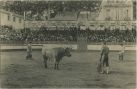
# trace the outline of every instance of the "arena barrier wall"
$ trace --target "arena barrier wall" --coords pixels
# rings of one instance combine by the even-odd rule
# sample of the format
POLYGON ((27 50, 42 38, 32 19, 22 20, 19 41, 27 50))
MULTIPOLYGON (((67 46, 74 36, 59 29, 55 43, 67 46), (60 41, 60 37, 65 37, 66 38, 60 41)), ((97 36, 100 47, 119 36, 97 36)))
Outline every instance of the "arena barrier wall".
MULTIPOLYGON (((88 45, 87 48, 89 50, 100 50, 102 46, 100 45, 88 45)), ((114 50, 115 51, 120 50, 120 45, 108 45, 108 46, 110 50, 114 50)), ((125 45, 125 50, 136 50, 136 45, 125 45)))
MULTIPOLYGON (((44 46, 48 48, 61 47, 65 47, 63 48, 68 47, 69 47, 76 51, 78 49, 78 45, 76 44, 43 44, 45 45, 39 44, 33 44, 32 46, 33 50, 41 50, 42 46, 44 46)), ((1 45, 0 47, 1 51, 5 51, 10 50, 10 51, 17 50, 26 50, 26 45, 1 45)), ((87 45, 87 51, 92 51, 93 50, 97 51, 101 49, 101 45, 87 45)), ((120 45, 109 45, 107 46, 111 49, 110 50, 114 51, 118 51, 120 49, 120 45)), ((132 51, 136 51, 137 49, 136 50, 136 45, 124 45, 126 46, 125 50, 126 50, 129 51, 127 50, 132 51)))

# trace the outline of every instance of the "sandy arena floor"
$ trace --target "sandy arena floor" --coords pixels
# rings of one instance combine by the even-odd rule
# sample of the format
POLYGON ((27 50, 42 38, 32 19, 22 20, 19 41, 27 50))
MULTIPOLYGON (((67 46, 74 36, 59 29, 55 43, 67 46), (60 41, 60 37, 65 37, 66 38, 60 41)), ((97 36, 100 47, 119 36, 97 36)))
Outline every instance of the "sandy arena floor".
POLYGON ((35 51, 33 52, 33 56, 34 60, 25 60, 26 52, 24 51, 14 51, 12 52, 2 52, 1 55, 1 87, 10 88, 123 88, 134 89, 136 84, 136 56, 135 52, 126 52, 125 58, 123 62, 118 61, 118 53, 116 52, 110 52, 109 59, 110 57, 110 66, 111 74, 108 75, 104 74, 99 74, 96 69, 98 60, 100 56, 100 52, 94 52, 96 51, 90 52, 72 52, 72 57, 68 58, 64 57, 60 64, 60 70, 54 70, 53 67, 53 62, 51 61, 50 60, 48 64, 49 68, 45 69, 43 65, 43 61, 42 56, 40 51, 35 51))

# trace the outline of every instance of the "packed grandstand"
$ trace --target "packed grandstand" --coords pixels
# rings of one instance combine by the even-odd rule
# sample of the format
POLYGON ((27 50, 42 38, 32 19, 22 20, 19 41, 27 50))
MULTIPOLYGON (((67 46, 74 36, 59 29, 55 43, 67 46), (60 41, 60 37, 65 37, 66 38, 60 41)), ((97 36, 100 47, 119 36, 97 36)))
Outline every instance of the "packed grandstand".
POLYGON ((37 30, 22 30, 17 32, 6 27, 5 29, 5 27, 1 27, 0 30, 1 35, 0 40, 3 41, 23 41, 23 42, 27 40, 34 42, 38 42, 53 41, 60 41, 64 42, 68 41, 71 42, 76 42, 78 37, 80 36, 87 37, 88 42, 101 42, 105 40, 105 41, 110 42, 123 42, 121 41, 130 42, 136 42, 136 29, 128 30, 129 29, 125 30, 118 30, 120 29, 111 30, 107 29, 103 30, 92 30, 88 29, 84 30, 80 30, 80 28, 74 27, 65 28, 64 30, 58 30, 58 28, 54 30, 49 30, 49 28, 41 28, 37 30))

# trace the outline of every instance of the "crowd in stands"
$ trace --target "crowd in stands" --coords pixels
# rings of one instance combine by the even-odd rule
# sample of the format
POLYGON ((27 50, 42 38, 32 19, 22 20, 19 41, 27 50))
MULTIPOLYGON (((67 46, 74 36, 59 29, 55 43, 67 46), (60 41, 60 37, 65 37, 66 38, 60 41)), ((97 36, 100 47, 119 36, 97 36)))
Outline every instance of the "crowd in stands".
POLYGON ((80 28, 74 27, 65 28, 64 30, 59 30, 58 28, 54 30, 49 29, 51 28, 44 27, 37 30, 32 30, 28 29, 19 31, 18 32, 10 29, 5 28, 1 28, 0 31, 1 32, 3 32, 3 34, 0 34, 0 41, 19 41, 26 42, 24 41, 41 42, 53 41, 60 42, 77 42, 78 38, 81 37, 86 37, 88 42, 101 42, 105 40, 105 41, 110 42, 124 42, 122 41, 129 42, 136 42, 136 31, 135 29, 129 30, 118 30, 120 29, 111 30, 107 29, 103 30, 92 30, 88 29, 84 30, 80 30, 80 28))

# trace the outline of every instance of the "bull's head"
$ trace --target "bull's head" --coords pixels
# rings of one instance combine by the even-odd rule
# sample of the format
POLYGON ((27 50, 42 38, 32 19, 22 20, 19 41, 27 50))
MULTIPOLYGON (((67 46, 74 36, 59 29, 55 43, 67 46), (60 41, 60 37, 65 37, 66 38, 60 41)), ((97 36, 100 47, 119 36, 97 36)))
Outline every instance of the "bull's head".
POLYGON ((65 54, 64 55, 68 57, 72 57, 71 56, 70 52, 71 48, 67 48, 69 47, 65 48, 65 54))

